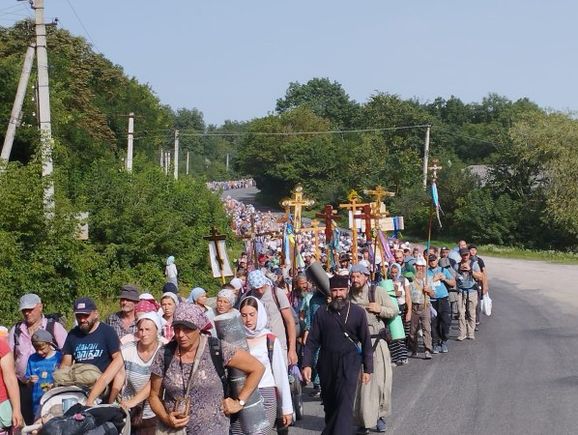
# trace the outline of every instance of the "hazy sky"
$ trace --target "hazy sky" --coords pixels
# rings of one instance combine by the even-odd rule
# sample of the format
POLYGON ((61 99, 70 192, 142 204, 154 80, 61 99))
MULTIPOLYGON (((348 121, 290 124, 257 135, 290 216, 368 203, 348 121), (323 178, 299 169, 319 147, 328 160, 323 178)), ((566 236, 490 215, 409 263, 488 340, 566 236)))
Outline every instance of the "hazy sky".
MULTIPOLYGON (((528 97, 542 106, 563 110, 578 110, 577 64, 578 42, 578 2, 571 0, 425 0, 421 1, 267 0, 45 0, 47 22, 58 16, 60 26, 89 40, 96 50, 123 67, 126 73, 151 86, 163 102, 174 107, 199 108, 209 123, 219 124, 226 120, 248 120, 274 111, 276 99, 283 96, 290 81, 305 82, 314 77, 328 77, 341 83, 352 98, 362 103, 377 91, 395 93, 405 98, 416 97, 423 101, 454 95, 466 102, 477 101, 492 91, 513 99, 528 97)), ((32 13, 26 1, 0 0, 0 25, 6 26, 32 13)))

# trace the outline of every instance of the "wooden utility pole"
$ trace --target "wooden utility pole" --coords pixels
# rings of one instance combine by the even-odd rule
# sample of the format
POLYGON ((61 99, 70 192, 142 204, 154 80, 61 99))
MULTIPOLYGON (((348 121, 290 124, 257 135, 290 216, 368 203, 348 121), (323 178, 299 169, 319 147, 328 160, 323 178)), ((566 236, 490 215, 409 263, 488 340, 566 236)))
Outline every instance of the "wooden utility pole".
POLYGON ((187 151, 186 154, 186 175, 189 175, 190 161, 190 151, 187 151))
POLYGON ((0 157, 0 170, 2 170, 9 161, 14 138, 17 126, 20 122, 22 108, 25 95, 34 59, 35 49, 35 45, 30 45, 27 50, 25 57, 13 106, 0 157))
POLYGON ((133 148, 134 132, 134 112, 129 113, 128 122, 127 146, 126 168, 127 172, 131 173, 133 166, 133 156, 134 152, 133 148))
POLYGON ((429 124, 426 128, 426 133, 424 150, 423 167, 423 185, 424 191, 427 187, 427 183, 428 163, 429 155, 430 135, 430 131, 431 127, 429 124))
POLYGON ((46 26, 44 20, 44 0, 33 0, 33 8, 35 12, 36 53, 37 65, 38 87, 38 110, 40 129, 42 172, 42 176, 48 179, 45 183, 43 199, 44 204, 45 214, 48 218, 52 218, 54 211, 54 181, 52 180, 53 166, 53 161, 52 157, 53 145, 51 133, 51 125, 50 102, 47 51, 46 26))
POLYGON ((174 179, 176 180, 178 179, 179 163, 179 130, 175 130, 174 145, 174 166, 173 170, 174 174, 174 179))

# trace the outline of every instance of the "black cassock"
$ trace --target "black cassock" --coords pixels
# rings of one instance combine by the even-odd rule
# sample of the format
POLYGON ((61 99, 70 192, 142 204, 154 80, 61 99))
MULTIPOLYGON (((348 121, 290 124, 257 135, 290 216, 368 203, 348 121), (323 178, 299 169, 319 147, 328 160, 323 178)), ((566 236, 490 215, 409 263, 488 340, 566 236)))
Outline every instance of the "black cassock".
POLYGON ((327 307, 320 307, 315 314, 304 351, 303 367, 311 367, 313 354, 319 348, 319 356, 316 367, 320 377, 321 391, 325 414, 325 428, 321 434, 326 435, 351 435, 353 424, 353 407, 357 385, 359 381, 362 362, 364 367, 363 372, 368 373, 373 373, 373 355, 367 321, 367 316, 363 308, 348 301, 346 305, 339 313, 331 310, 327 307))

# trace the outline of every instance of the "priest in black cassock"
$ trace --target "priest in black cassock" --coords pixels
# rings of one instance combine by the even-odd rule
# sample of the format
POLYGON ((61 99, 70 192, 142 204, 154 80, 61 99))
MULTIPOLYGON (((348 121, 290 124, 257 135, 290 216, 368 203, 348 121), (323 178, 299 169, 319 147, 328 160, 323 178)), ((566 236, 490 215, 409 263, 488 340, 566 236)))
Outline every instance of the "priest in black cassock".
POLYGON ((304 351, 303 376, 307 383, 311 381, 312 361, 316 350, 321 349, 316 368, 319 373, 326 425, 322 435, 351 435, 353 428, 353 407, 356 390, 359 381, 367 384, 373 371, 373 355, 366 314, 363 308, 351 302, 347 296, 349 284, 347 276, 335 275, 330 280, 331 300, 328 305, 317 310, 310 331, 304 351))

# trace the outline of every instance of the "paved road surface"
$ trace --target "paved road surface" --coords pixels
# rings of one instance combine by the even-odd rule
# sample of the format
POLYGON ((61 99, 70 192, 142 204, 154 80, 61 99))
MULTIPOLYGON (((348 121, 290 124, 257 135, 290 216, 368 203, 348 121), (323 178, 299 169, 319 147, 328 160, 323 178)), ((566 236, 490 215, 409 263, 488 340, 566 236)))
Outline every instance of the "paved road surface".
MULTIPOLYGON (((394 368, 393 397, 393 413, 388 422, 388 433, 397 434, 578 434, 578 266, 558 265, 541 262, 492 258, 485 258, 490 274, 491 293, 494 303, 494 311, 491 317, 484 317, 476 341, 450 342, 450 354, 434 355, 434 360, 411 359, 409 366, 394 368)), ((305 407, 305 418, 289 431, 294 434, 319 434, 323 427, 323 413, 319 401, 308 401, 305 407)), ((456 337, 456 330, 452 327, 452 336, 456 337)))

